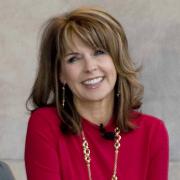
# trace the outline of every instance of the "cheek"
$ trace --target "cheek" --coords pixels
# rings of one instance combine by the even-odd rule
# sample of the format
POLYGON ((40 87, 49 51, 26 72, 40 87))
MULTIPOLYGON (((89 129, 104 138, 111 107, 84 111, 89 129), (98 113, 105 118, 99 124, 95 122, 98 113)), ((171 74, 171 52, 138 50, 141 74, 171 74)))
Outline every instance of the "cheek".
POLYGON ((105 67, 107 74, 112 75, 110 76, 116 77, 117 75, 116 69, 113 62, 111 61, 107 61, 106 65, 105 66, 105 67))
POLYGON ((72 66, 73 67, 64 67, 63 73, 65 80, 68 84, 70 83, 71 84, 76 81, 78 81, 80 72, 79 71, 76 67, 72 66))

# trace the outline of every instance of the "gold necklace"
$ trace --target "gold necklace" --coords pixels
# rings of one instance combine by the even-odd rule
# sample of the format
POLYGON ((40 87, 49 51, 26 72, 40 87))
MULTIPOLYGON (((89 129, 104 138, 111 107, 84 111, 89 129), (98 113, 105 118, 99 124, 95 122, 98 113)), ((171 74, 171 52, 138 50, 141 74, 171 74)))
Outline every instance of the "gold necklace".
MULTIPOLYGON (((111 180, 118 180, 117 173, 117 166, 118 156, 120 144, 121 135, 120 137, 120 131, 118 127, 116 127, 114 131, 115 133, 115 140, 114 144, 115 152, 114 167, 113 174, 111 180)), ((88 172, 88 174, 89 180, 92 180, 91 172, 90 161, 91 161, 90 154, 90 149, 87 141, 84 134, 84 131, 82 131, 82 138, 83 142, 82 143, 84 156, 84 160, 85 160, 88 172)))

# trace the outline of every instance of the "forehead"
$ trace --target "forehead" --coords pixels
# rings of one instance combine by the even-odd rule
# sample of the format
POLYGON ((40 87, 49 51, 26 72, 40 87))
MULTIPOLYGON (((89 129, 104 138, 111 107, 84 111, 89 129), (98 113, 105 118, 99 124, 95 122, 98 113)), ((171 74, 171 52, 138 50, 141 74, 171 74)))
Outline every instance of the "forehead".
POLYGON ((74 52, 77 51, 77 52, 89 49, 92 49, 96 47, 92 47, 88 44, 84 42, 78 37, 75 35, 71 38, 71 41, 66 48, 66 54, 70 52, 74 52))
POLYGON ((104 49, 108 52, 108 48, 107 48, 105 39, 104 35, 98 36, 96 35, 98 34, 87 30, 86 31, 82 28, 80 27, 76 28, 69 26, 67 26, 60 38, 58 38, 62 40, 59 43, 60 52, 59 56, 62 58, 64 58, 67 54, 68 53, 77 50, 81 47, 82 48, 87 47, 91 49, 95 49, 99 48, 104 49))

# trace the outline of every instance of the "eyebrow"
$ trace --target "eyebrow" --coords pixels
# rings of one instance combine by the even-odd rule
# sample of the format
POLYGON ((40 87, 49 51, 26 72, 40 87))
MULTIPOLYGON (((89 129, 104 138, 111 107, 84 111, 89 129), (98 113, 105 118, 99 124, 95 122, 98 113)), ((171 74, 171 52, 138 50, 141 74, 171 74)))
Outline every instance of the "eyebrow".
POLYGON ((67 54, 64 56, 66 57, 70 55, 78 55, 80 53, 76 52, 72 52, 67 54))

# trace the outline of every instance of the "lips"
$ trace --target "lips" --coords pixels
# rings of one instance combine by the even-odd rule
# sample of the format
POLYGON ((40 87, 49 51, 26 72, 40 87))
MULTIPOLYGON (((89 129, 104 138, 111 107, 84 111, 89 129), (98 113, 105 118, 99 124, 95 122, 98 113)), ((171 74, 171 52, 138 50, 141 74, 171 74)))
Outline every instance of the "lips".
POLYGON ((82 84, 88 86, 92 86, 97 84, 101 82, 104 78, 105 77, 100 76, 102 77, 97 77, 89 79, 86 80, 82 82, 82 84))

